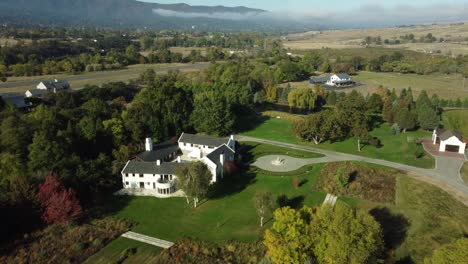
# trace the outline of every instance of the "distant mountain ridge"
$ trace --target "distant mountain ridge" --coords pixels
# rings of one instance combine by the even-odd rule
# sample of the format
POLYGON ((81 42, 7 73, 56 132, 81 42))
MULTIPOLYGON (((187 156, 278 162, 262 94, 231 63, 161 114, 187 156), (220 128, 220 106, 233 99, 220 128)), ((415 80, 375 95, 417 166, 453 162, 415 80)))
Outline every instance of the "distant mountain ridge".
POLYGON ((236 7, 214 6, 192 6, 184 3, 176 4, 163 4, 143 2, 132 0, 0 0, 0 22, 5 23, 12 22, 49 24, 60 25, 84 25, 88 24, 97 25, 127 25, 156 25, 166 27, 175 27, 182 25, 193 23, 201 23, 206 24, 214 18, 209 17, 210 14, 224 14, 253 15, 266 12, 265 10, 248 8, 242 6, 236 7), (176 19, 172 18, 155 13, 154 10, 166 10, 180 15, 176 19), (184 14, 191 14, 187 18, 183 18, 184 14))

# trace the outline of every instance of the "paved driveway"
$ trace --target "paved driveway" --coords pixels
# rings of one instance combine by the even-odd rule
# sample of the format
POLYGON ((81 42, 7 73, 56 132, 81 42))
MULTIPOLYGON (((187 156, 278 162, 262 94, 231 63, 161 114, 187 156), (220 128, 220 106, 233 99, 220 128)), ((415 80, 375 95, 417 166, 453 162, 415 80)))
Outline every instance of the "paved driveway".
POLYGON ((325 155, 325 157, 320 159, 321 162, 345 161, 359 161, 381 165, 397 169, 404 172, 410 176, 437 186, 453 195, 457 199, 468 206, 468 186, 464 184, 464 183, 460 176, 460 169, 463 164, 464 160, 460 159, 454 159, 447 157, 436 157, 436 168, 432 169, 425 169, 384 160, 376 159, 360 156, 316 148, 308 146, 303 146, 287 143, 244 136, 236 136, 236 140, 241 141, 247 141, 273 145, 294 149, 319 153, 325 155))

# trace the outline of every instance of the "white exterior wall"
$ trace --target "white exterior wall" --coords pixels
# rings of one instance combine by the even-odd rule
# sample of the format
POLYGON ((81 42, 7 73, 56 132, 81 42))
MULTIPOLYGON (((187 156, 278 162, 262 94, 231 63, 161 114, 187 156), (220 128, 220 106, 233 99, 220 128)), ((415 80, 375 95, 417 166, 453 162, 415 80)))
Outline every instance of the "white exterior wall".
POLYGON ((41 82, 37 85, 37 87, 35 88, 43 90, 47 90, 47 87, 43 84, 45 83, 41 82))
POLYGON ((213 183, 217 182, 217 165, 211 161, 211 160, 206 157, 203 157, 201 161, 205 164, 206 164, 208 168, 212 174, 212 179, 211 183, 213 183))
POLYGON ((25 96, 28 98, 33 97, 32 93, 28 90, 28 91, 25 92, 25 96))
POLYGON ((191 143, 178 142, 180 150, 191 152, 195 150, 200 149, 204 155, 206 155, 212 152, 216 148, 210 148, 207 146, 203 145, 199 145, 193 144, 193 147, 191 143))
POLYGON ((441 152, 445 152, 446 150, 447 145, 455 146, 459 146, 459 152, 457 153, 463 154, 465 153, 466 145, 466 143, 460 141, 457 137, 454 136, 444 141, 441 141, 439 151, 441 152))
MULTIPOLYGON (((132 175, 134 174, 128 174, 128 178, 123 172, 122 174, 122 178, 123 184, 125 188, 140 188, 140 182, 144 182, 145 186, 145 189, 154 189, 154 190, 158 188, 169 188, 168 184, 160 183, 156 182, 161 178, 162 175, 156 174, 154 177, 153 174, 143 174, 143 178, 142 176, 141 178, 139 174, 132 175), (126 182, 130 183, 128 184, 130 185, 126 185, 126 182)), ((176 175, 172 175, 173 182, 176 178, 176 175)))

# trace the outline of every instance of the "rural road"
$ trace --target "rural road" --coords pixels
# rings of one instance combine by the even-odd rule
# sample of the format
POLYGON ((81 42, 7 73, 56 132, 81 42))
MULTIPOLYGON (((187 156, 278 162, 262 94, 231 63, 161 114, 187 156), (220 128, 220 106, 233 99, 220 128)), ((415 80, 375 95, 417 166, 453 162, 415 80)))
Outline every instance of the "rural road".
MULTIPOLYGON (((77 81, 83 81, 104 78, 108 78, 117 77, 123 75, 138 75, 151 68, 150 67, 146 68, 139 68, 135 69, 131 68, 113 71, 107 71, 88 73, 81 74, 75 75, 67 75, 63 78, 60 74, 56 75, 56 78, 61 78, 65 79, 70 82, 77 81)), ((164 73, 170 70, 200 70, 206 67, 210 63, 200 62, 202 63, 186 64, 181 64, 173 65, 169 64, 165 65, 155 65, 154 69, 156 73, 164 73)), ((14 88, 19 87, 30 86, 34 89, 40 80, 48 79, 44 76, 37 76, 37 78, 30 78, 30 80, 20 81, 8 81, 4 83, 0 82, 0 90, 6 88, 14 88)), ((79 87, 71 87, 74 89, 81 88, 79 87)), ((53 78, 49 76, 49 78, 53 78)))
POLYGON ((389 167, 406 172, 407 175, 412 177, 435 185, 451 194, 458 200, 468 206, 468 185, 467 187, 459 176, 459 172, 464 160, 444 157, 436 157, 436 168, 432 169, 425 169, 389 161, 365 157, 316 148, 308 146, 303 146, 275 141, 245 136, 236 135, 236 140, 241 141, 247 141, 273 145, 293 149, 313 152, 325 155, 326 156, 320 159, 320 163, 339 161, 360 161, 389 167))

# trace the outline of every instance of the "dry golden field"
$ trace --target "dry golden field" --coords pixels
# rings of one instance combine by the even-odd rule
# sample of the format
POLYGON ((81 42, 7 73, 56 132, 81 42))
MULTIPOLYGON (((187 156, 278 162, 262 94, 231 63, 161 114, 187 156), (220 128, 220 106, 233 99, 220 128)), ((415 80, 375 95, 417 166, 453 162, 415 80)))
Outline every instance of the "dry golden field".
POLYGON ((365 47, 360 43, 368 36, 375 37, 380 36, 383 40, 387 39, 391 40, 396 39, 405 34, 414 34, 416 39, 431 32, 436 39, 443 38, 448 41, 440 43, 439 42, 431 43, 407 43, 396 45, 381 45, 384 47, 399 49, 406 49, 426 53, 434 52, 440 50, 442 54, 463 55, 468 55, 468 23, 462 24, 418 25, 420 26, 383 28, 359 29, 339 30, 313 31, 295 34, 287 35, 283 43, 285 47, 295 50, 331 48, 336 49, 365 47))

